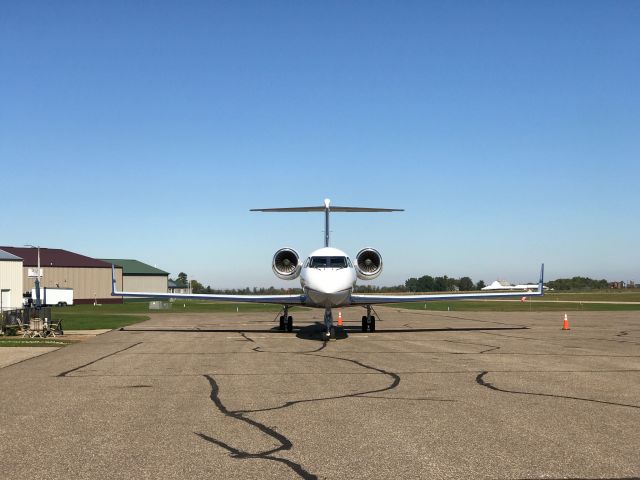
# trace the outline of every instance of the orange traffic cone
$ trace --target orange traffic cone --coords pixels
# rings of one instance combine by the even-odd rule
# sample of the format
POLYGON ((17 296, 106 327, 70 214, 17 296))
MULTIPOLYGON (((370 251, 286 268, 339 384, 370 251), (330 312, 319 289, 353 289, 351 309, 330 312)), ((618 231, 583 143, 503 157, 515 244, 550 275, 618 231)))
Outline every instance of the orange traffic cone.
POLYGON ((567 314, 565 312, 564 318, 562 330, 570 330, 567 314))
POLYGON ((343 325, 343 320, 341 310, 339 310, 337 325, 340 327, 344 326, 343 325))

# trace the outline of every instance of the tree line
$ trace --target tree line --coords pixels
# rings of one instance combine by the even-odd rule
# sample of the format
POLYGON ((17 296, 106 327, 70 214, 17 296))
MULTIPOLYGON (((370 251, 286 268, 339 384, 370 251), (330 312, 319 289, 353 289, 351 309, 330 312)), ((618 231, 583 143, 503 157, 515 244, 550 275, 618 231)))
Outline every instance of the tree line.
MULTIPOLYGON (((388 286, 362 285, 356 285, 354 292, 361 293, 425 292, 442 291, 468 291, 479 290, 486 285, 482 280, 474 284, 470 277, 462 277, 458 279, 446 276, 436 277, 425 275, 418 278, 413 277, 406 280, 403 285, 388 286)), ((248 287, 237 289, 214 289, 210 286, 205 286, 197 280, 192 280, 187 283, 187 276, 181 271, 176 281, 178 287, 190 286, 193 294, 261 295, 294 294, 303 293, 301 288, 252 287, 248 287)))
POLYGON ((605 289, 609 287, 609 283, 606 279, 596 280, 586 277, 577 276, 572 278, 557 279, 546 283, 546 284, 550 289, 559 290, 577 290, 600 289, 605 289))
MULTIPOLYGON (((445 275, 433 277, 429 275, 424 275, 420 277, 412 277, 406 280, 403 285, 387 286, 365 285, 356 285, 354 292, 359 293, 391 293, 398 292, 402 293, 459 291, 478 291, 485 287, 485 283, 482 279, 476 283, 468 276, 457 278, 449 277, 445 275)), ((181 271, 176 282, 179 287, 185 287, 189 283, 192 293, 199 294, 257 295, 298 294, 302 293, 302 288, 277 288, 273 286, 267 287, 248 287, 237 289, 214 289, 210 286, 205 286, 196 280, 187 281, 187 276, 181 271)), ((572 278, 562 278, 546 282, 546 286, 551 289, 560 291, 573 290, 604 289, 609 288, 609 282, 604 279, 597 280, 586 277, 577 276, 572 278)))
POLYGON ((458 291, 468 291, 479 290, 485 287, 485 282, 481 280, 476 283, 469 277, 465 276, 458 279, 446 276, 441 276, 433 277, 429 275, 425 275, 418 278, 412 277, 405 281, 405 287, 408 292, 458 291))

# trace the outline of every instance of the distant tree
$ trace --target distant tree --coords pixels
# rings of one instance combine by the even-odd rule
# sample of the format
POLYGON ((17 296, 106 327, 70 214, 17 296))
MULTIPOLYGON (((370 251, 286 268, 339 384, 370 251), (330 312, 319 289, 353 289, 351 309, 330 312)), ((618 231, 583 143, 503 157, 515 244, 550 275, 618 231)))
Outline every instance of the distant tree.
POLYGON ((418 290, 418 285, 419 283, 417 278, 413 277, 411 277, 405 281, 405 288, 410 292, 417 292, 418 290))
POLYGON ((480 290, 486 286, 484 281, 483 280, 479 280, 476 285, 476 290, 480 290))
POLYGON ((547 282, 547 286, 555 290, 580 290, 603 289, 608 288, 609 282, 606 280, 596 280, 586 277, 577 276, 570 279, 559 279, 547 282))
POLYGON ((191 280, 190 284, 192 293, 204 293, 205 289, 203 285, 201 283, 196 280, 191 280))
POLYGON ((469 291, 474 289, 474 284, 470 277, 466 277, 459 278, 458 285, 459 289, 463 291, 469 291))
POLYGON ((447 291, 449 286, 448 283, 448 278, 446 275, 443 277, 435 277, 434 284, 434 291, 447 291))
POLYGON ((177 277, 177 283, 180 285, 187 285, 187 274, 183 272, 180 272, 177 277))
POLYGON ((416 291, 425 292, 429 292, 434 291, 435 284, 434 283, 434 278, 428 275, 424 275, 418 279, 418 290, 416 291))

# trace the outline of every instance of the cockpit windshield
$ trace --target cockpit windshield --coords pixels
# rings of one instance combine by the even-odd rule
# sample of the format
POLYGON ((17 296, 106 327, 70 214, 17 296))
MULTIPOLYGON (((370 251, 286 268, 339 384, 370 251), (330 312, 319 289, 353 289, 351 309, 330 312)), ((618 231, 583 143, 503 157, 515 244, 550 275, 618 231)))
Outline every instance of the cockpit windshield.
POLYGON ((346 268, 347 264, 346 257, 329 257, 329 263, 331 268, 346 268))
POLYGON ((347 257, 331 257, 311 257, 310 262, 310 267, 315 268, 347 268, 347 257))

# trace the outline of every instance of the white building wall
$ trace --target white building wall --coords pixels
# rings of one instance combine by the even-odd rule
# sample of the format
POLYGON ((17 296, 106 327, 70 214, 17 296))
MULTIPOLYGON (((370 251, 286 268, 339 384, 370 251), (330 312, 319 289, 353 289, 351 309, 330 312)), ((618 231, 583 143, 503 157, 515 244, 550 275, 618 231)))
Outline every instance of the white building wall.
POLYGON ((2 291, 2 310, 8 310, 22 307, 23 281, 23 262, 14 260, 0 260, 0 291, 2 291))

